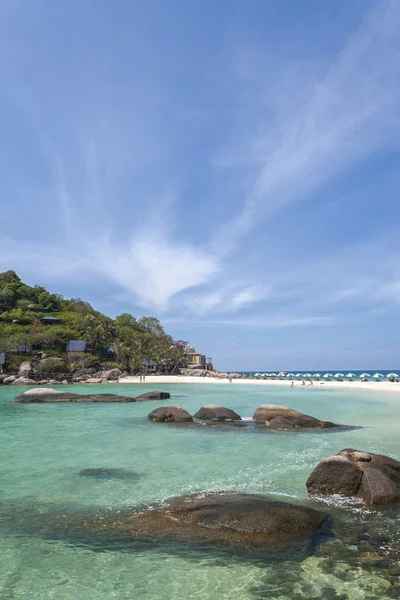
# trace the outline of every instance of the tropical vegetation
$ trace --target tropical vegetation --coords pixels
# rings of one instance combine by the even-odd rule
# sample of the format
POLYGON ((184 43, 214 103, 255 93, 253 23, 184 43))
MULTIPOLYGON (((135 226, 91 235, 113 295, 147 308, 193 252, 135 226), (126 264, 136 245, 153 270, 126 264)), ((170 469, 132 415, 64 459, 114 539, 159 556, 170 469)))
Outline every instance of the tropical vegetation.
MULTIPOLYGON (((79 298, 65 299, 62 295, 51 293, 42 286, 24 284, 14 271, 9 270, 0 274, 0 352, 6 352, 7 356, 8 370, 12 370, 12 365, 30 358, 34 359, 38 352, 45 353, 47 357, 62 357, 70 340, 86 340, 87 349, 93 358, 99 358, 104 348, 111 346, 115 359, 109 366, 117 366, 129 373, 142 371, 144 364, 156 360, 162 370, 171 371, 179 365, 184 365, 187 342, 180 340, 175 340, 166 332, 158 319, 153 316, 137 318, 125 312, 113 319, 97 311, 87 302, 79 298), (50 316, 56 319, 52 325, 43 324, 42 319, 50 316)), ((73 359, 78 364, 87 360, 88 354, 79 357, 77 352, 73 359)), ((71 361, 65 357, 63 368, 71 368, 71 361)))

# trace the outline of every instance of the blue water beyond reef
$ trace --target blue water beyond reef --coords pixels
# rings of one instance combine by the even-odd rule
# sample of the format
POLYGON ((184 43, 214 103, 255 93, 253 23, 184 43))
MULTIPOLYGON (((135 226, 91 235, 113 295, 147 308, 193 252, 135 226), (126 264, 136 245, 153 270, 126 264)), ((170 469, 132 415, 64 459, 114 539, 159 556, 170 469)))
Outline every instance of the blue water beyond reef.
MULTIPOLYGON (((155 544, 150 540, 118 545, 106 540, 35 534, 35 520, 54 519, 54 515, 78 515, 152 504, 195 491, 212 490, 259 493, 276 499, 321 505, 307 498, 305 482, 318 461, 347 447, 387 454, 400 459, 399 425, 400 413, 400 394, 395 392, 334 389, 323 386, 303 387, 235 385, 230 386, 179 384, 159 386, 171 394, 171 400, 122 404, 11 404, 11 399, 23 390, 0 385, 0 600, 26 599, 33 600, 255 600, 267 597, 287 600, 334 599, 371 599, 396 597, 396 561, 379 567, 363 564, 360 558, 364 544, 379 542, 374 551, 398 545, 398 513, 355 509, 338 501, 335 506, 324 503, 322 507, 332 513, 332 537, 302 556, 289 552, 276 559, 269 555, 180 544, 155 544), (193 414, 201 405, 213 403, 233 408, 244 417, 250 417, 258 406, 265 403, 283 404, 325 420, 360 427, 351 431, 292 433, 282 432, 252 433, 245 430, 192 429, 148 422, 149 411, 162 404, 178 404, 193 414), (85 469, 119 469, 115 477, 88 477, 78 474, 85 469)), ((155 384, 113 385, 72 387, 66 388, 80 393, 107 392, 134 396, 156 388, 155 384)))

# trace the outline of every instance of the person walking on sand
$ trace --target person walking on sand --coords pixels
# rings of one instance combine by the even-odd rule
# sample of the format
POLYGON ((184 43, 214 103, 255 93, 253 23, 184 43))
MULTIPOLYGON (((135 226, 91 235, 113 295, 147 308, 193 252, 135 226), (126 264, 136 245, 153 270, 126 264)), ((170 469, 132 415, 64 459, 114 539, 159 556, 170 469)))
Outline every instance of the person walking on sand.
POLYGON ((142 379, 144 383, 145 381, 145 374, 143 374, 142 379))
POLYGON ((229 383, 232 383, 232 376, 230 373, 228 377, 229 383))
POLYGON ((294 383, 292 380, 290 387, 293 388, 294 387, 294 383))

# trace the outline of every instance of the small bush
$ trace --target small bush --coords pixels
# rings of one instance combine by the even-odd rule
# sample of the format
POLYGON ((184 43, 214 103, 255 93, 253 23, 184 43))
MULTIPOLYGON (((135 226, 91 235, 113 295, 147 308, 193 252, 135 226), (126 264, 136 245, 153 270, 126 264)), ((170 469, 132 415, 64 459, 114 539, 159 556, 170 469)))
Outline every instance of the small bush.
POLYGON ((112 361, 105 361, 107 362, 102 362, 102 365, 103 369, 108 370, 117 368, 121 370, 121 372, 124 368, 124 366, 120 363, 112 361))
POLYGON ((49 357, 41 360, 38 365, 38 370, 41 375, 48 375, 56 373, 65 373, 69 372, 69 367, 66 361, 62 358, 49 357))

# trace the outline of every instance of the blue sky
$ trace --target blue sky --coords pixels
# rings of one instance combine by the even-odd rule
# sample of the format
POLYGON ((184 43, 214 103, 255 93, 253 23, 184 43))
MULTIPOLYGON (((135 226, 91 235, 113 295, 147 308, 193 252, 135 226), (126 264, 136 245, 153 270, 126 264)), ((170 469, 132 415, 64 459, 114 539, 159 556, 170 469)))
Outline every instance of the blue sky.
POLYGON ((1 200, 0 269, 15 269, 26 282, 43 284, 67 297, 80 296, 111 317, 122 312, 157 315, 176 338, 189 340, 221 369, 254 369, 393 368, 399 365, 400 253, 399 219, 400 215, 400 5, 399 1, 275 0, 187 0, 51 2, 39 0, 2 0, 0 7, 0 196, 1 200))

